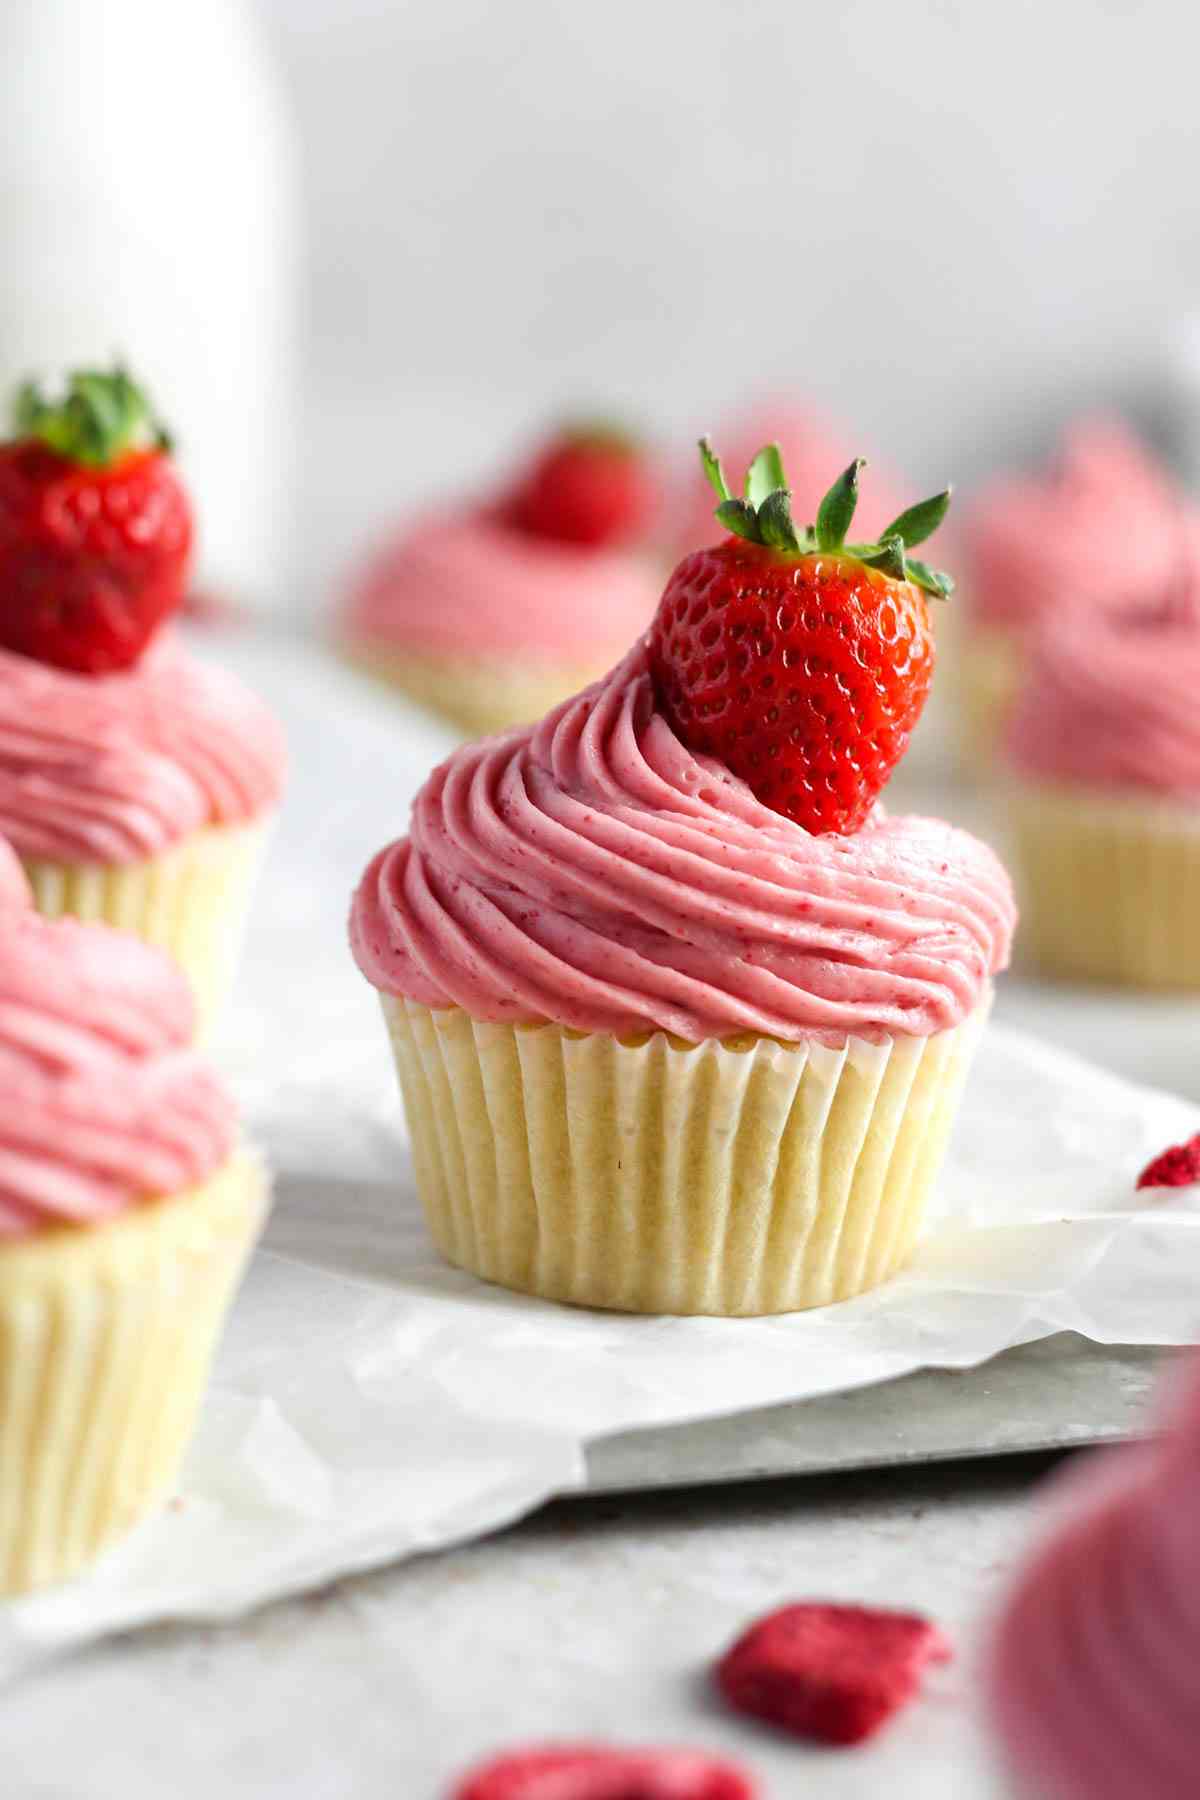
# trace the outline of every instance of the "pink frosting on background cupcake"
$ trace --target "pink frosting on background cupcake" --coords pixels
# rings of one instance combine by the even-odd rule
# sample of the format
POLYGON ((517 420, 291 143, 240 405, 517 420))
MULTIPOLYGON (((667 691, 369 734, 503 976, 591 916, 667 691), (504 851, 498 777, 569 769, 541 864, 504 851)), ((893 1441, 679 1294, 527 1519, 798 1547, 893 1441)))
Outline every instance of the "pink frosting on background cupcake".
POLYGON ((1084 784, 1091 788, 1137 790, 1200 802, 1200 596, 1166 594, 1155 609, 1102 612, 1076 604, 1050 616, 1034 640, 1028 674, 1009 734, 1009 758, 1020 772, 1040 781, 1084 784))
MULTIPOLYGON (((733 492, 740 492, 745 471, 760 448, 773 441, 779 445, 792 494, 792 512, 798 523, 811 521, 824 494, 856 455, 868 455, 868 471, 864 474, 854 528, 856 541, 867 541, 900 514, 906 504, 884 463, 814 414, 786 401, 735 416, 710 434, 733 492)), ((669 537, 677 557, 720 540, 724 529, 714 517, 716 499, 692 449, 683 472, 669 537)))
POLYGON ((1008 878, 990 849, 940 821, 876 815, 855 837, 815 836, 763 805, 719 763, 690 753, 659 711, 641 644, 603 681, 550 713, 540 725, 464 747, 434 772, 415 802, 410 835, 381 852, 367 870, 353 905, 351 932, 359 967, 376 987, 436 1007, 455 1005, 484 1020, 549 1020, 584 1031, 665 1031, 690 1040, 752 1032, 789 1040, 898 1032, 922 1036, 961 1023, 1006 961, 1016 914, 1008 878))
POLYGON ((1077 424, 1066 436, 1055 465, 1044 471, 1007 477, 986 489, 967 512, 961 536, 966 559, 964 597, 975 620, 1004 629, 1024 629, 1049 610, 1077 598, 1099 609, 1156 593, 1170 578, 1181 557, 1188 519, 1180 495, 1167 475, 1127 428, 1115 420, 1095 419, 1077 424))
POLYGON ((200 1183, 227 1159, 235 1140, 234 1106, 192 1045, 193 1005, 187 982, 168 957, 132 937, 105 927, 11 911, 0 916, 0 1238, 20 1237, 56 1223, 97 1223, 148 1197, 173 1194, 200 1183))
POLYGON ((1052 1491, 1050 1517, 1002 1609, 990 1659, 989 1690, 993 1717, 1026 1793, 1044 1800, 1189 1800, 1198 1790, 1200 1711, 1196 1705, 1196 1670, 1200 1660, 1200 1565, 1196 1521, 1200 1497, 1200 1360, 1192 1354, 1166 1383, 1170 1401, 1161 1442, 1102 1455, 1072 1466, 1052 1491))
POLYGON ((225 672, 197 662, 168 636, 155 645, 131 671, 98 677, 79 675, 0 650, 0 831, 24 858, 116 864, 152 857, 207 825, 237 825, 255 819, 277 803, 286 762, 282 731, 262 703, 225 672))
POLYGON ((448 510, 430 511, 391 541, 371 560, 349 597, 341 625, 349 641, 360 647, 456 658, 489 657, 529 664, 602 666, 615 660, 650 623, 662 583, 650 560, 636 551, 582 547, 534 537, 499 522, 482 509, 465 514, 448 510))

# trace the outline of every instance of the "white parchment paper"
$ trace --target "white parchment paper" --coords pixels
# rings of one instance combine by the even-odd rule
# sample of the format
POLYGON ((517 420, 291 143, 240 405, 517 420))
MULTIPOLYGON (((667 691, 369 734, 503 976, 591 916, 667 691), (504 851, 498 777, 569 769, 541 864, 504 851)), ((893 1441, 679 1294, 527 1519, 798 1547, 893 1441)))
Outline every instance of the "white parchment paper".
POLYGON ((251 935, 243 995, 225 1050, 254 1135, 277 1169, 276 1212, 235 1309, 177 1498, 74 1585, 0 1608, 0 1676, 100 1634, 165 1617, 219 1619, 347 1572, 483 1533, 583 1481, 585 1442, 607 1432, 705 1417, 861 1386, 932 1364, 967 1368, 1010 1346, 1068 1328, 1105 1342, 1178 1344, 1195 1340, 1200 1322, 1200 1200, 1134 1194, 1136 1172, 1158 1149, 1197 1128, 1196 1108, 1169 1095, 1134 1086, 1015 1032, 992 1026, 979 1057, 942 1189, 943 1213, 907 1273, 873 1295, 816 1312, 763 1321, 655 1320, 582 1313, 493 1290, 441 1264, 427 1241, 414 1192, 381 1021, 343 946, 349 887, 371 851, 402 826, 413 789, 448 740, 297 647, 249 639, 238 651, 289 718, 298 761, 291 800, 251 935))

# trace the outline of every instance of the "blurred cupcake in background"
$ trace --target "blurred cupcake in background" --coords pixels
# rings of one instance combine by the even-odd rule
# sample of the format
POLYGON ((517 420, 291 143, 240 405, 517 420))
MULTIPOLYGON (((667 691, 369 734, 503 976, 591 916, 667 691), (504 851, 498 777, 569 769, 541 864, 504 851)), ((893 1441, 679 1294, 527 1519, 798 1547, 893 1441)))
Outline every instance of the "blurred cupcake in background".
MULTIPOLYGON (((792 486, 792 513, 798 521, 810 523, 829 484, 831 469, 846 468, 861 450, 861 441, 837 429, 814 411, 800 406, 790 398, 746 408, 720 425, 713 436, 724 446, 728 467, 748 469, 762 444, 777 443, 792 486)), ((712 494, 692 448, 676 483, 666 531, 672 560, 718 541, 721 533, 713 518, 712 494)), ((857 523, 865 537, 874 536, 903 510, 899 481, 890 475, 883 462, 869 454, 870 478, 864 485, 857 523)))
MULTIPOLYGON (((1200 989, 1200 588, 1200 569, 1194 561, 1182 565, 1156 603, 1106 611, 1080 603, 1049 615, 1034 639, 1006 747, 1015 847, 1022 879, 1025 940, 1044 971, 1064 977, 1167 989, 1200 989)), ((1115 552, 1121 554, 1120 529, 1112 533, 1115 552)))
POLYGON ((1006 476, 987 487, 967 512, 961 536, 964 563, 957 687, 964 761, 977 773, 991 768, 1021 682, 1028 637, 1048 611, 1077 602, 1098 610, 1161 592, 1179 561, 1181 533, 1187 532, 1184 500, 1167 472, 1121 421, 1099 417, 1079 422, 1066 434, 1055 462, 1047 469, 1006 476))
POLYGON ((48 921, 27 910, 0 907, 0 1363, 0 1596, 67 1579, 166 1496, 193 1428, 217 1333, 267 1207, 264 1173, 239 1143, 233 1103, 191 1043, 194 1008, 183 974, 166 956, 127 934, 73 920, 48 921))
POLYGON ((225 996, 267 825, 279 801, 285 760, 281 731, 263 705, 230 676, 195 661, 163 628, 179 605, 186 585, 194 534, 191 504, 170 458, 170 446, 141 389, 121 369, 73 374, 61 398, 49 402, 30 386, 18 402, 17 437, 0 446, 0 828, 20 857, 40 911, 108 921, 167 949, 188 974, 207 1023, 225 996))
POLYGON ((341 649, 354 663, 472 735, 497 731, 541 716, 550 706, 607 671, 650 621, 660 587, 659 573, 645 546, 659 498, 657 467, 649 451, 630 436, 609 426, 583 424, 563 429, 550 438, 508 486, 491 496, 427 509, 404 525, 366 564, 342 606, 336 629, 341 649))

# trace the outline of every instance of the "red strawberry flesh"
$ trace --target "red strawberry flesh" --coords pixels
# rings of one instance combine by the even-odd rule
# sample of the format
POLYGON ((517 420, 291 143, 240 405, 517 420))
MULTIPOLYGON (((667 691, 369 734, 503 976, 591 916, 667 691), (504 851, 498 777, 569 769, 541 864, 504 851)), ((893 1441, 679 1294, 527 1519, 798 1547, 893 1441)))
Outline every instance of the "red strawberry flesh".
POLYGON ((1138 1178, 1137 1188, 1174 1188, 1200 1184, 1200 1132, 1185 1142, 1168 1148, 1150 1162, 1138 1178))
POLYGON ((783 1607, 755 1623, 742 1635, 717 1665, 714 1678, 725 1699, 737 1710, 799 1736, 830 1744, 851 1745, 871 1737, 890 1717, 917 1695, 922 1670, 930 1663, 947 1661, 952 1653, 948 1641, 933 1623, 916 1614, 841 1604, 801 1603, 783 1607))
POLYGON ((503 1755, 469 1773, 452 1792, 453 1800, 756 1800, 757 1786, 746 1773, 728 1761, 688 1750, 621 1750, 594 1745, 565 1745, 529 1748, 503 1755))

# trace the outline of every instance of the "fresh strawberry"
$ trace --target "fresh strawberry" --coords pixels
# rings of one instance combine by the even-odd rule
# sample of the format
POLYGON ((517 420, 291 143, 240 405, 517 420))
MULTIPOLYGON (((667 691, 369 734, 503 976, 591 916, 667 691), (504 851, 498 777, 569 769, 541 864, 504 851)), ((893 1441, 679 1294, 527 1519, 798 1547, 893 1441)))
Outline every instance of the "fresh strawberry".
POLYGON ((472 1771, 453 1791, 453 1800, 755 1800, 757 1789, 751 1778, 735 1765, 706 1754, 682 1750, 618 1750, 591 1745, 557 1745, 524 1750, 504 1755, 472 1771))
POLYGON ((736 1642, 717 1666, 714 1680, 733 1708, 800 1736, 832 1744, 851 1745, 870 1737, 901 1707, 917 1695, 921 1672, 928 1663, 949 1661, 953 1651, 939 1628, 919 1615, 850 1605, 806 1603, 786 1606, 754 1623, 736 1642))
POLYGON ((595 549, 623 544, 635 539, 645 528, 654 504, 654 487, 646 455, 634 439, 615 428, 597 425, 565 429, 552 439, 531 464, 501 506, 501 517, 518 530, 537 537, 595 549))
POLYGON ((169 439, 155 420, 143 391, 119 368, 110 373, 83 371, 72 374, 62 401, 46 401, 32 384, 17 397, 16 439, 0 445, 0 645, 28 657, 79 673, 99 674, 128 667, 136 661, 161 623, 180 604, 186 583, 193 532, 191 504, 169 457, 169 439))
POLYGON ((1200 1132, 1184 1143, 1169 1147, 1153 1159, 1142 1172, 1137 1182, 1137 1189, 1161 1187, 1182 1187, 1200 1184, 1200 1132))
POLYGON ((760 801, 815 833, 851 834, 860 828, 906 746, 926 700, 934 667, 934 646, 925 595, 949 596, 951 580, 906 553, 934 532, 949 507, 949 489, 903 512, 875 544, 845 544, 856 505, 861 459, 850 465, 822 501, 815 525, 800 529, 792 521, 785 473, 775 445, 760 451, 747 473, 743 500, 731 497, 719 462, 705 439, 701 458, 720 501, 715 514, 734 536, 682 559, 667 584, 649 634, 650 661, 661 703, 676 732, 694 752, 713 755, 744 780, 760 801))

